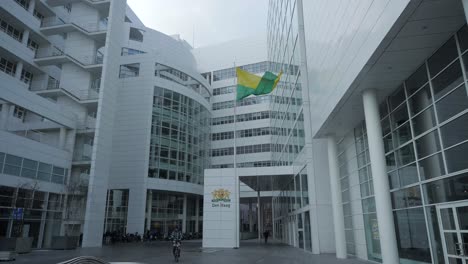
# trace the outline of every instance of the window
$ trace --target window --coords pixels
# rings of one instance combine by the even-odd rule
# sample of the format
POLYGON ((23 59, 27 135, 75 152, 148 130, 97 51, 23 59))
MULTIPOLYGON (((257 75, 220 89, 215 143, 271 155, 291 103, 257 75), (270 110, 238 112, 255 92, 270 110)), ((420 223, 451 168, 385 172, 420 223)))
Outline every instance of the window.
POLYGON ((35 9, 34 8, 33 15, 33 16, 37 18, 38 20, 42 22, 43 18, 44 20, 44 15, 43 15, 35 9))
POLYGON ((28 0, 15 0, 15 2, 16 2, 26 10, 30 9, 29 8, 30 1, 28 0))
POLYGON ((72 4, 70 3, 63 6, 63 8, 69 13, 71 13, 72 8, 72 4))
POLYGON ((135 64, 131 64, 121 65, 120 68, 119 78, 124 78, 135 77, 139 76, 139 72, 140 64, 138 63, 133 63, 135 64))
POLYGON ((146 52, 134 49, 128 48, 122 48, 121 55, 121 56, 134 55, 146 53, 146 52))
POLYGON ((28 41, 27 45, 29 49, 30 49, 35 52, 39 49, 39 44, 31 39, 30 37, 28 40, 28 41))
POLYGON ((22 41, 23 33, 23 32, 14 27, 4 20, 3 21, 0 17, 0 30, 4 31, 7 34, 16 40, 20 42, 22 41))
POLYGON ((29 85, 31 84, 33 78, 33 74, 32 73, 27 71, 23 69, 21 73, 21 75, 20 80, 29 85))
POLYGON ((13 62, 3 58, 0 58, 0 71, 2 71, 12 76, 15 76, 16 70, 16 63, 13 62))
POLYGON ((129 39, 132 40, 140 42, 143 42, 143 31, 139 29, 131 27, 130 30, 129 35, 129 39))
POLYGON ((24 119, 26 115, 27 110, 24 108, 17 106, 15 106, 13 115, 19 119, 24 120, 24 119))

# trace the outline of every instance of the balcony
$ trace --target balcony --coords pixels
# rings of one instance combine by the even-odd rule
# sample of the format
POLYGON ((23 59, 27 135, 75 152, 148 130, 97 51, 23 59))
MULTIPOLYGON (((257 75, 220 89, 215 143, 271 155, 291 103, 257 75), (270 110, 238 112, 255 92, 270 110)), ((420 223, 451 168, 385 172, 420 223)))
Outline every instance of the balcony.
POLYGON ((105 40, 107 29, 107 20, 102 20, 98 22, 89 22, 85 24, 78 24, 74 22, 65 20, 58 17, 49 17, 43 19, 41 24, 40 31, 45 35, 54 35, 72 32, 77 31, 82 33, 97 41, 104 42, 105 40))
POLYGON ((84 119, 79 121, 78 130, 77 129, 77 134, 92 134, 95 132, 96 126, 96 118, 92 116, 87 115, 84 119))
MULTIPOLYGON (((79 1, 77 0, 46 0, 46 3, 50 6, 54 7, 58 6, 62 6, 75 2, 79 1)), ((81 0, 85 3, 89 5, 91 5, 95 7, 99 7, 108 5, 110 2, 110 0, 81 0)))
POLYGON ((41 96, 46 97, 55 97, 64 95, 79 103, 84 104, 96 104, 98 100, 99 96, 100 83, 101 79, 96 79, 93 81, 88 89, 78 90, 66 89, 61 86, 59 81, 49 78, 48 80, 30 87, 30 90, 41 96))
POLYGON ((70 55, 63 49, 59 48, 55 46, 48 46, 50 47, 40 48, 37 50, 34 62, 40 66, 60 65, 66 63, 73 63, 78 66, 85 70, 89 71, 93 73, 97 73, 102 70, 103 56, 102 52, 97 52, 91 56, 84 56, 80 58, 76 58, 70 55))
POLYGON ((82 144, 80 148, 79 146, 75 151, 74 155, 73 156, 73 163, 74 165, 85 164, 89 164, 91 161, 92 157, 92 153, 93 145, 89 144, 82 144))

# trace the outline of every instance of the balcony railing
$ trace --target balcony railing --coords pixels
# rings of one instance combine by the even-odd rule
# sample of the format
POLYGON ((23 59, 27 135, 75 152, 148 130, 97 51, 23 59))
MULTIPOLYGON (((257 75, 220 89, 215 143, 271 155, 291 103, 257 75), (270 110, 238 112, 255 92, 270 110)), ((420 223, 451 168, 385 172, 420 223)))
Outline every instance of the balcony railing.
POLYGON ((94 100, 99 98, 100 79, 97 79, 92 82, 89 89, 75 90, 71 90, 61 87, 60 82, 57 80, 49 78, 47 82, 43 82, 30 87, 30 91, 40 91, 55 90, 59 90, 73 98, 79 101, 94 100))
POLYGON ((107 29, 107 24, 105 19, 98 22, 90 22, 83 24, 79 24, 75 22, 62 19, 63 18, 55 17, 48 17, 43 19, 41 23, 41 27, 49 27, 65 25, 71 25, 75 26, 81 30, 87 32, 85 33, 90 33, 102 31, 106 31, 107 29))
POLYGON ((73 160, 76 161, 90 161, 92 156, 92 151, 93 145, 87 144, 83 144, 81 148, 77 149, 73 156, 73 160))
POLYGON ((91 65, 102 64, 104 55, 99 51, 97 51, 94 55, 88 56, 83 56, 79 58, 72 56, 64 49, 54 46, 49 46, 47 47, 39 48, 36 53, 35 59, 39 59, 50 58, 62 56, 66 56, 72 61, 80 65, 85 66, 91 65))

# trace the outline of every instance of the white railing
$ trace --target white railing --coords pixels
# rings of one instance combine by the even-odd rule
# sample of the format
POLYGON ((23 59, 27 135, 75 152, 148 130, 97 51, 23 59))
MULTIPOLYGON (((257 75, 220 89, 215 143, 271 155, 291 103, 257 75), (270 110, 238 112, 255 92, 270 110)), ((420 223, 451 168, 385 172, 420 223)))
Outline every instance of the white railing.
POLYGON ((77 161, 90 161, 92 156, 92 150, 93 146, 89 144, 83 144, 81 150, 76 150, 78 151, 74 153, 74 160, 77 161))
POLYGON ((50 27, 64 25, 73 25, 86 32, 91 33, 101 31, 106 31, 107 29, 107 23, 103 20, 96 22, 79 23, 57 17, 48 17, 43 19, 41 23, 41 27, 50 27))

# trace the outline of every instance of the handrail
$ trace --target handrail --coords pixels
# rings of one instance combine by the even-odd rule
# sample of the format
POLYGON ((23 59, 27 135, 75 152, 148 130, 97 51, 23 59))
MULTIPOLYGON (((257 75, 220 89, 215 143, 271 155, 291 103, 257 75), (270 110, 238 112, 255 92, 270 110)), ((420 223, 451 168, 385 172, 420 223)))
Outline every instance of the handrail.
POLYGON ((52 46, 52 47, 43 48, 39 48, 36 53, 35 59, 39 59, 51 57, 64 56, 68 57, 69 59, 73 61, 80 66, 84 68, 86 66, 102 64, 103 62, 103 56, 102 52, 98 51, 93 56, 90 63, 86 63, 72 56, 68 53, 65 52, 65 49, 60 49, 60 48, 56 46, 52 46))
POLYGON ((72 25, 83 31, 88 35, 97 32, 106 31, 107 29, 107 24, 104 24, 100 21, 96 23, 91 23, 87 24, 92 26, 90 28, 86 28, 83 26, 71 21, 66 21, 59 17, 47 17, 49 18, 44 18, 41 23, 41 27, 50 27, 62 25, 72 25))
POLYGON ((110 263, 100 259, 93 256, 80 256, 72 259, 57 263, 58 264, 110 264, 110 263))

